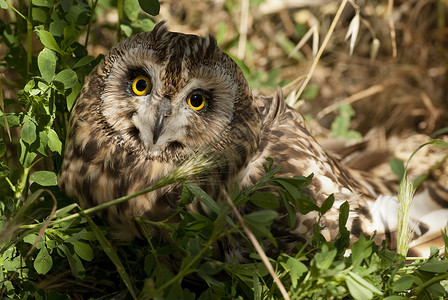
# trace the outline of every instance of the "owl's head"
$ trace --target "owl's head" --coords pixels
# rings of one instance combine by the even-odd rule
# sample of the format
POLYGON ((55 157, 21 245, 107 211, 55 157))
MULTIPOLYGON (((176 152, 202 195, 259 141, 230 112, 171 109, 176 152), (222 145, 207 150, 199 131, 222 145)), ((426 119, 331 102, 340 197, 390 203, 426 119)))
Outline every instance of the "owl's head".
POLYGON ((240 69, 232 59, 217 47, 216 42, 213 37, 202 37, 167 31, 166 25, 162 23, 155 26, 153 31, 138 34, 124 40, 107 53, 104 59, 92 73, 89 80, 77 105, 83 107, 82 101, 98 100, 98 112, 108 135, 123 146, 133 148, 145 153, 148 158, 163 161, 181 159, 207 148, 222 149, 232 147, 244 161, 255 148, 259 138, 259 113, 253 102, 251 91, 240 69))

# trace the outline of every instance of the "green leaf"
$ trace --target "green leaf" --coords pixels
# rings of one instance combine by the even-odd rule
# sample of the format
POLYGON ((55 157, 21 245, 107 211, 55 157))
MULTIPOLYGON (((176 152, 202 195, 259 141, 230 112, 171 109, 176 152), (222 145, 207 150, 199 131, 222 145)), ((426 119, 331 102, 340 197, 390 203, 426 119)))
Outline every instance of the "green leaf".
POLYGON ((278 212, 271 210, 262 210, 260 211, 256 211, 246 215, 243 217, 245 221, 253 225, 258 225, 263 226, 272 224, 273 220, 278 216, 278 212))
POLYGON ((48 252, 47 248, 46 247, 42 247, 39 252, 34 261, 34 267, 38 274, 45 274, 52 268, 53 262, 52 258, 48 252))
POLYGON ((33 21, 39 22, 41 23, 45 23, 47 19, 47 14, 45 10, 37 7, 33 7, 32 10, 32 17, 33 21))
POLYGON ((47 48, 55 51, 58 53, 62 54, 63 52, 60 48, 55 39, 51 33, 42 29, 36 29, 36 32, 39 38, 43 45, 47 48))
POLYGON ((400 160, 394 157, 390 159, 390 165, 391 169, 398 178, 400 182, 402 180, 405 173, 405 167, 403 161, 400 160))
POLYGON ((331 265, 336 257, 337 251, 336 249, 329 250, 328 246, 324 243, 322 246, 322 252, 316 254, 313 260, 313 261, 318 269, 323 270, 328 269, 331 265))
MULTIPOLYGON (((126 286, 133 299, 138 299, 134 291, 130 278, 125 269, 115 249, 107 239, 98 227, 92 220, 90 217, 85 214, 82 214, 87 220, 96 236, 98 241, 106 254, 115 266, 122 280, 126 286)), ((158 266, 163 265, 162 263, 158 266)))
POLYGON ((446 299, 447 294, 447 290, 438 282, 437 282, 433 284, 432 284, 424 290, 433 296, 430 298, 435 299, 446 299))
POLYGON ((124 10, 125 14, 131 22, 136 21, 140 12, 140 8, 138 0, 127 0, 125 1, 124 2, 124 10))
POLYGON ((70 69, 67 69, 63 70, 57 74, 54 80, 60 82, 64 84, 64 88, 67 89, 74 87, 78 80, 76 72, 70 69))
POLYGON ((85 66, 86 65, 95 60, 96 59, 92 56, 84 56, 78 61, 76 63, 73 67, 74 69, 85 66))
POLYGON ((46 156, 47 155, 48 141, 48 136, 46 131, 45 130, 43 131, 39 131, 39 148, 36 150, 41 154, 46 156))
POLYGON ((62 143, 59 139, 58 135, 57 134, 54 130, 50 128, 47 135, 48 137, 48 146, 52 152, 57 152, 60 154, 61 154, 62 148, 62 143))
POLYGON ((178 205, 180 207, 184 207, 184 206, 189 204, 194 200, 194 196, 193 195, 188 189, 186 186, 183 186, 182 192, 178 205))
POLYGON ((277 243, 269 229, 273 221, 278 215, 277 211, 269 210, 263 210, 261 211, 257 211, 243 216, 243 218, 246 223, 251 229, 255 233, 261 234, 261 235, 266 237, 277 247, 277 243))
POLYGON ((286 189, 293 201, 291 201, 296 207, 299 211, 301 213, 305 215, 311 211, 319 211, 319 207, 315 203, 313 198, 301 190, 296 186, 283 179, 278 179, 277 177, 276 182, 286 189))
POLYGON ((32 1, 33 5, 38 6, 50 8, 52 8, 54 4, 54 1, 48 0, 34 0, 32 1))
POLYGON ((32 119, 30 117, 26 116, 25 115, 24 121, 21 132, 21 139, 25 142, 29 144, 32 144, 36 139, 36 126, 32 119))
POLYGON ((373 298, 373 294, 372 292, 350 276, 347 276, 346 281, 347 286, 350 293, 352 297, 356 300, 366 300, 371 299, 373 298))
POLYGON ((316 98, 319 92, 319 86, 314 84, 309 84, 304 90, 301 96, 301 98, 307 100, 311 100, 316 98))
POLYGON ((50 18, 54 21, 50 23, 49 30, 50 32, 53 36, 62 37, 64 33, 64 31, 67 26, 67 22, 64 20, 60 19, 58 13, 54 11, 53 12, 50 18))
POLYGON ((349 213, 349 205, 347 201, 346 201, 340 206, 339 211, 340 211, 339 218, 339 230, 342 231, 347 228, 345 226, 346 224, 348 219, 349 213))
POLYGON ((351 256, 353 269, 357 268, 362 262, 362 261, 370 256, 372 252, 372 247, 373 241, 371 240, 366 240, 365 236, 361 235, 357 241, 353 244, 351 256))
MULTIPOLYGON (((197 199, 203 203, 215 213, 219 216, 222 212, 222 208, 215 202, 215 200, 206 193, 198 186, 195 184, 191 182, 185 182, 184 185, 189 191, 192 195, 194 195, 197 199)), ((229 216, 226 216, 226 222, 231 225, 234 226, 235 224, 229 216)))
POLYGON ((29 234, 24 237, 23 238, 23 242, 33 245, 35 241, 36 240, 38 235, 36 234, 29 234))
POLYGON ((81 258, 87 261, 91 261, 92 260, 94 256, 93 251, 90 245, 86 243, 79 241, 78 241, 71 243, 73 244, 75 253, 81 258))
MULTIPOLYGON (((370 293, 374 293, 380 295, 384 294, 376 287, 371 283, 359 275, 351 271, 349 271, 348 276, 346 279, 352 279, 364 289, 368 290, 370 293)), ((371 299, 371 298, 372 297, 368 298, 371 299)))
POLYGON ((160 10, 160 4, 158 0, 139 0, 140 8, 141 6, 142 10, 151 15, 154 16, 158 15, 160 10))
POLYGON ((405 291, 411 288, 413 284, 413 277, 408 275, 406 275, 393 282, 393 284, 392 288, 394 292, 398 292, 405 291))
POLYGON ((430 137, 433 138, 438 137, 436 136, 442 135, 448 133, 448 127, 444 127, 444 128, 439 129, 433 132, 430 137))
POLYGON ((330 210, 334 203, 335 198, 333 194, 332 194, 326 198, 320 208, 320 212, 322 216, 323 215, 329 210, 330 210))
POLYGON ((292 229, 295 225, 297 220, 297 216, 296 211, 294 207, 288 200, 288 196, 283 193, 280 193, 280 198, 285 206, 287 210, 288 214, 288 224, 292 229))
POLYGON ((274 194, 269 192, 259 192, 250 196, 249 200, 253 203, 259 207, 269 209, 274 209, 278 208, 280 204, 279 201, 278 197, 274 194))
POLYGON ((82 85, 77 81, 75 85, 72 88, 72 90, 70 94, 66 97, 67 104, 67 108, 70 112, 82 88, 82 85))
POLYGON ((124 32, 127 37, 131 36, 133 31, 132 29, 133 28, 129 26, 124 24, 121 24, 120 27, 120 29, 124 32))
POLYGON ((38 60, 38 67, 41 74, 42 78, 48 82, 51 82, 55 73, 56 65, 56 57, 54 53, 49 49, 45 48, 39 53, 38 60))
POLYGON ((24 168, 28 168, 33 162, 35 158, 37 155, 37 153, 28 151, 28 148, 22 140, 19 140, 20 148, 20 155, 19 160, 22 165, 24 168))
MULTIPOLYGON (((8 166, 1 161, 0 162, 0 177, 5 177, 9 174, 9 170, 8 166)), ((0 206, 1 208, 1 203, 0 206)))
POLYGON ((438 139, 434 140, 434 141, 433 145, 444 148, 448 148, 448 142, 447 142, 443 140, 438 139))
POLYGON ((59 249, 62 250, 68 261, 73 275, 74 276, 81 279, 85 277, 85 269, 81 261, 77 255, 72 253, 68 247, 64 244, 58 246, 59 249))
POLYGON ((2 157, 6 152, 6 145, 2 139, 0 139, 0 157, 2 157))
POLYGON ((195 196, 202 202, 208 206, 214 213, 219 214, 221 209, 219 206, 212 197, 211 197, 206 193, 198 186, 195 184, 191 182, 187 182, 183 185, 189 190, 189 192, 195 196))
POLYGON ((298 281, 302 275, 306 273, 308 270, 307 268, 299 259, 284 255, 288 257, 286 263, 281 263, 285 270, 289 272, 289 274, 293 288, 297 288, 298 281))
POLYGON ((360 133, 352 130, 349 130, 351 117, 355 115, 355 112, 352 107, 348 104, 341 104, 338 108, 339 114, 331 124, 331 130, 334 137, 342 137, 348 140, 355 139, 359 139, 362 137, 360 133))
POLYGON ((5 0, 0 0, 0 8, 5 9, 9 8, 8 7, 8 5, 5 0))
POLYGON ((57 184, 57 176, 54 172, 46 171, 35 171, 30 177, 31 180, 43 186, 56 186, 57 184))
POLYGON ((383 299, 384 300, 402 300, 409 299, 403 296, 399 296, 393 295, 394 296, 389 296, 383 299))
POLYGON ((437 273, 448 272, 448 260, 441 260, 439 261, 430 261, 423 264, 419 269, 419 270, 433 273, 437 273))

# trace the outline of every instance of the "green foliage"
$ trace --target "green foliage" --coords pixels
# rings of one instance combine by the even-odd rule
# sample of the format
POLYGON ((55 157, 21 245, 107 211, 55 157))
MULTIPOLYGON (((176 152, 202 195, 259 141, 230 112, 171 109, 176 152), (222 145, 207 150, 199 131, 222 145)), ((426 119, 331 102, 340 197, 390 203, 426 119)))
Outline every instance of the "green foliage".
MULTIPOLYGON (((0 91, 0 227, 0 299, 108 299, 114 297, 132 299, 247 299, 280 299, 281 293, 239 224, 231 218, 231 208, 209 196, 179 170, 138 194, 143 194, 179 180, 184 182, 177 213, 180 218, 176 222, 170 219, 161 221, 137 220, 143 229, 164 231, 166 238, 162 241, 153 237, 128 243, 115 241, 101 220, 91 215, 105 206, 82 211, 71 199, 67 199, 58 189, 56 175, 60 168, 70 112, 80 92, 86 76, 102 58, 88 55, 87 46, 90 42, 90 32, 96 21, 96 14, 112 5, 102 1, 64 0, 0 1, 0 8, 9 11, 10 22, 0 21, 0 39, 7 51, 0 64, 13 73, 14 81, 1 80, 0 91), (248 248, 250 260, 244 264, 236 264, 215 255, 222 244, 248 248), (211 213, 208 217, 184 209, 191 201, 200 201, 211 213), (17 90, 17 98, 2 99, 3 89, 17 90)), ((236 186, 230 197, 235 206, 249 205, 256 208, 242 218, 268 252, 279 252, 278 256, 270 257, 271 264, 292 298, 402 299, 413 296, 420 299, 429 299, 446 295, 440 282, 448 279, 446 260, 438 258, 436 249, 430 259, 407 264, 401 256, 375 244, 369 237, 362 237, 352 246, 350 255, 346 255, 351 236, 345 226, 349 215, 348 202, 339 207, 339 233, 334 241, 326 241, 319 221, 333 206, 335 200, 332 194, 319 206, 303 189, 311 183, 312 176, 287 178, 277 177, 278 168, 272 168, 273 161, 268 159, 265 176, 251 188, 242 191, 236 186), (312 236, 303 244, 299 243, 293 253, 284 253, 279 249, 271 229, 280 207, 288 211, 286 223, 293 228, 297 221, 296 211, 305 214, 314 213, 317 217, 312 236)), ((152 29, 154 22, 145 13, 156 15, 160 8, 159 1, 117 0, 118 16, 117 38, 152 29)), ((279 70, 268 72, 251 72, 244 62, 239 62, 252 85, 277 87, 279 70)), ((336 131, 345 136, 352 136, 347 125, 352 115, 346 110, 340 110, 341 120, 336 131)), ((106 204, 111 206, 125 201, 137 195, 129 195, 106 204)), ((309 87, 309 98, 314 98, 318 87, 309 87)), ((285 49, 291 48, 287 41, 280 41, 285 49)), ((221 39, 224 34, 226 26, 220 26, 221 39)), ((254 45, 246 47, 249 54, 254 45)))
POLYGON ((334 137, 342 137, 348 141, 353 140, 358 140, 362 137, 360 133, 356 131, 350 129, 350 122, 351 118, 356 114, 352 107, 348 104, 341 104, 338 108, 339 115, 335 119, 331 125, 331 130, 334 137))

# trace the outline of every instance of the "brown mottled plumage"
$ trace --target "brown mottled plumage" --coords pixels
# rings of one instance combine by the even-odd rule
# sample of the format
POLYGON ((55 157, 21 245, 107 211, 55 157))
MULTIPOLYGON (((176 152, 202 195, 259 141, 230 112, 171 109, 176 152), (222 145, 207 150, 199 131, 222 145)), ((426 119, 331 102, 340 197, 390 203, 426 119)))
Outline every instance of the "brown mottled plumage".
MULTIPOLYGON (((214 39, 170 32, 161 23, 150 32, 139 34, 124 40, 111 50, 90 75, 72 112, 71 129, 59 181, 62 189, 70 196, 77 198, 83 208, 104 203, 119 197, 137 192, 153 184, 160 178, 169 174, 187 159, 201 153, 216 160, 215 167, 200 179, 201 187, 213 197, 219 198, 221 189, 233 187, 235 181, 243 188, 252 185, 264 174, 263 165, 268 157, 273 158, 275 164, 283 166, 280 175, 287 176, 315 174, 312 183, 306 190, 320 205, 327 196, 335 194, 335 205, 322 221, 326 228, 323 234, 332 239, 337 233, 338 208, 345 200, 349 202, 351 211, 348 226, 356 237, 361 231, 371 235, 375 229, 381 234, 393 230, 381 220, 375 220, 378 206, 375 201, 378 197, 369 179, 343 167, 326 153, 308 132, 301 115, 286 105, 280 92, 274 97, 253 97, 242 72, 232 60, 218 48, 214 39), (148 91, 144 82, 136 80, 141 76, 148 79, 148 91), (189 98, 199 102, 190 107, 189 98), (144 95, 137 95, 144 88, 144 95), (139 90, 135 92, 133 82, 139 90)), ((143 217, 154 221, 164 219, 175 210, 180 191, 178 187, 169 186, 135 198, 125 203, 111 207, 101 212, 121 238, 128 239, 141 236, 141 231, 134 221, 134 217, 143 217)), ((272 228, 285 251, 294 247, 296 241, 308 239, 317 214, 298 215, 296 227, 290 229, 284 217, 286 210, 279 209, 280 214, 272 228)), ((194 201, 190 209, 205 213, 194 201)), ((228 251, 239 251, 233 247, 228 251)))

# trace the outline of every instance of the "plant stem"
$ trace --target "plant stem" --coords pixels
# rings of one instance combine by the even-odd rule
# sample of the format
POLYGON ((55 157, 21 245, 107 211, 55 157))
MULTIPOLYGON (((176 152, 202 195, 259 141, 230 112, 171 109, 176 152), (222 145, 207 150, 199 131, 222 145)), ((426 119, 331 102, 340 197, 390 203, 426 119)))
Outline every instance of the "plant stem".
POLYGON ((123 21, 123 0, 117 0, 118 19, 117 30, 117 41, 118 43, 121 39, 121 25, 123 21))
POLYGON ((171 177, 163 178, 155 184, 151 186, 136 193, 124 196, 105 203, 100 204, 96 206, 83 210, 83 213, 79 212, 63 218, 53 221, 50 225, 54 225, 59 223, 68 221, 80 216, 83 214, 87 215, 104 209, 108 207, 122 203, 127 201, 138 196, 145 194, 158 189, 165 186, 176 182, 175 177, 169 176, 171 177))
POLYGON ((85 42, 84 47, 87 47, 90 34, 91 25, 93 20, 93 18, 95 14, 96 6, 98 2, 98 0, 94 0, 92 3, 91 14, 89 20, 89 22, 87 30, 85 42))
POLYGON ((411 293, 415 295, 419 295, 425 288, 433 284, 441 281, 445 279, 448 279, 448 273, 445 273, 438 276, 434 277, 427 281, 417 287, 413 289, 412 289, 411 293))
POLYGON ((180 281, 183 277, 189 273, 190 269, 197 260, 201 258, 203 254, 207 251, 212 244, 218 240, 220 236, 218 235, 216 230, 214 230, 212 235, 205 245, 201 250, 186 266, 182 268, 178 274, 173 277, 154 292, 154 295, 157 295, 161 293, 164 289, 168 287, 172 284, 177 281, 180 281))
POLYGON ((32 19, 32 0, 29 0, 28 9, 28 19, 26 19, 27 23, 27 74, 31 73, 30 72, 32 61, 32 24, 30 20, 32 19))
POLYGON ((248 237, 261 259, 264 264, 269 272, 285 300, 289 300, 290 298, 283 284, 278 277, 275 272, 268 258, 257 239, 245 222, 243 218, 229 196, 224 189, 224 194, 227 200, 243 229, 247 233, 248 237))

